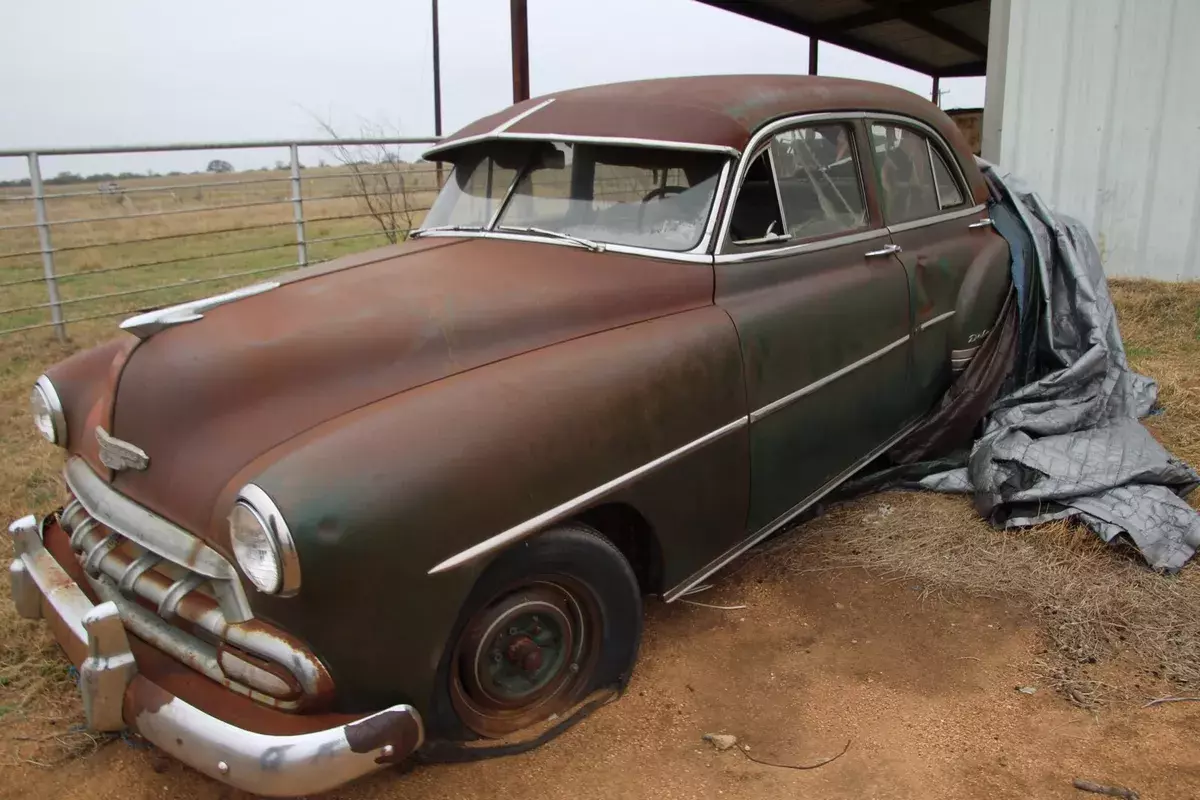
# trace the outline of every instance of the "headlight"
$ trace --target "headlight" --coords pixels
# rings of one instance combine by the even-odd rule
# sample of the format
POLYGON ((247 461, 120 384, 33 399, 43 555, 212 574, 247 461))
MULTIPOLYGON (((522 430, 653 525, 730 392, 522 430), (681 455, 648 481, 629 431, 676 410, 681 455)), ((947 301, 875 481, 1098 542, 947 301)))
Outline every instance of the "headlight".
POLYGON ((229 518, 232 549, 241 570, 259 591, 269 594, 293 595, 300 587, 299 563, 291 534, 280 512, 268 495, 254 484, 249 484, 240 491, 229 518))
POLYGON ((43 375, 36 382, 31 393, 31 408, 35 426, 45 439, 54 444, 65 448, 67 432, 64 412, 56 390, 47 376, 43 375))

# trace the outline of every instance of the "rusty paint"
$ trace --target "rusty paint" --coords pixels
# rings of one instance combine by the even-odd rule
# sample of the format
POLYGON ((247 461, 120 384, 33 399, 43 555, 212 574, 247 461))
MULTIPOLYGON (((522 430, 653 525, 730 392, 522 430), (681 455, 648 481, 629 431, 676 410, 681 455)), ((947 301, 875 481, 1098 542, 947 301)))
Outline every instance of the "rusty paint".
POLYGON ((391 395, 518 354, 617 327, 711 303, 711 273, 698 265, 556 247, 550 253, 543 244, 477 240, 450 247, 424 247, 419 240, 390 259, 328 273, 212 310, 202 321, 169 329, 143 342, 126 366, 118 393, 112 433, 159 458, 151 470, 118 474, 113 484, 119 491, 225 551, 231 495, 241 487, 229 484, 235 472, 255 457, 304 430, 391 395))
POLYGON ((383 764, 398 763, 414 750, 421 737, 420 728, 412 715, 398 711, 387 711, 368 717, 357 722, 346 725, 343 732, 351 750, 356 753, 370 753, 391 746, 392 750, 390 755, 382 754, 376 758, 376 763, 383 764))

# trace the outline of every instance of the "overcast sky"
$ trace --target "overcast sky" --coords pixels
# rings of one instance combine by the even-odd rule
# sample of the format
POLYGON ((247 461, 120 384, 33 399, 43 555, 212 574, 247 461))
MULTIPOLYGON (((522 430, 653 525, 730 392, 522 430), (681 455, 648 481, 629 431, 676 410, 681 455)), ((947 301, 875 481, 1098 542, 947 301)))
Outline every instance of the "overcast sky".
MULTIPOLYGON (((423 136, 433 133, 430 4, 428 0, 208 0, 189 3, 155 0, 0 0, 0 76, 0 148, 320 137, 316 117, 331 121, 343 136, 354 135, 365 122, 400 136, 423 136)), ((637 78, 722 73, 805 73, 808 53, 806 38, 688 0, 529 0, 531 80, 533 95, 571 87, 637 78)), ((509 3, 504 0, 440 0, 440 21, 444 126, 447 132, 511 103, 509 3)), ((213 157, 223 157, 241 169, 266 165, 287 157, 283 150, 217 153, 45 158, 42 173, 200 169, 213 157)), ((932 81, 926 76, 830 45, 822 45, 820 73, 892 83, 928 97, 932 81)), ((943 80, 944 107, 983 106, 983 78, 943 80)), ((26 177, 24 160, 0 158, 0 178, 26 177)), ((313 164, 321 154, 308 151, 301 158, 313 164)))

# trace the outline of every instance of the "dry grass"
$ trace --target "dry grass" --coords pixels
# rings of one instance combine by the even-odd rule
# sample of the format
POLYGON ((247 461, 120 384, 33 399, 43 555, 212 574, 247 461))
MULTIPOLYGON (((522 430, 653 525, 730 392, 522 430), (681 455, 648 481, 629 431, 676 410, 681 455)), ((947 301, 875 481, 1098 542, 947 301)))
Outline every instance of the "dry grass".
MULTIPOLYGON (((788 572, 862 566, 882 576, 909 579, 931 593, 953 595, 958 592, 1013 600, 1031 609, 1045 632, 1046 651, 1040 666, 1045 678, 1076 703, 1086 706, 1112 699, 1129 700, 1200 688, 1200 567, 1193 563, 1176 576, 1165 577, 1148 570, 1132 548, 1109 547, 1080 525, 1061 521, 1022 531, 996 531, 981 521, 965 498, 925 494, 887 493, 849 503, 806 525, 803 536, 784 540, 772 548, 772 560, 788 572)), ((1132 366, 1158 380, 1164 413, 1146 421, 1156 437, 1187 463, 1200 464, 1200 284, 1165 284, 1146 281, 1113 281, 1113 292, 1132 366)), ((1200 490, 1188 499, 1195 507, 1200 503, 1200 490)))

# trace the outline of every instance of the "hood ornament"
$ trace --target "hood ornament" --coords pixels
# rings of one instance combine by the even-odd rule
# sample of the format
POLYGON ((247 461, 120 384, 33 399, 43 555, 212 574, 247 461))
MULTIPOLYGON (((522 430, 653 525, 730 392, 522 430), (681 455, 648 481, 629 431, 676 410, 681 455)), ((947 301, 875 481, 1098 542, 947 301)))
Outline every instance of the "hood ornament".
POLYGON ((121 329, 131 333, 141 339, 146 339, 160 331, 176 325, 201 319, 204 312, 230 302, 272 290, 280 285, 276 280, 254 285, 211 297, 172 306, 144 313, 128 318, 119 325, 121 329))
POLYGON ((141 471, 146 469, 149 464, 149 457, 143 450, 132 444, 112 436, 99 425, 95 430, 97 440, 99 447, 99 458, 102 464, 115 471, 120 471, 130 469, 141 471))

